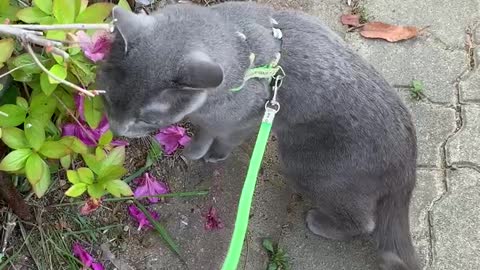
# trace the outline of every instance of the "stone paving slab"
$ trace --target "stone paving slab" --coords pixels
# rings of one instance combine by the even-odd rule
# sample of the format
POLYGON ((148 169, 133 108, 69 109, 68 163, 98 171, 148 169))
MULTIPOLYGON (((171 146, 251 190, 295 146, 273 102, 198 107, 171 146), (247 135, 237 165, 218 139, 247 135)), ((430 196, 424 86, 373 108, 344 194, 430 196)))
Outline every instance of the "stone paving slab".
POLYGON ((478 166, 480 162, 480 107, 475 105, 462 106, 462 114, 463 126, 456 135, 451 138, 447 145, 447 162, 450 164, 474 164, 478 166))
POLYGON ((422 102, 412 102, 409 96, 405 101, 412 113, 417 133, 418 156, 417 163, 419 166, 432 167, 430 166, 438 167, 442 166, 442 157, 443 153, 442 146, 448 136, 454 132, 456 128, 455 117, 455 110, 451 108, 422 102))
POLYGON ((471 72, 463 81, 459 83, 460 89, 460 98, 462 103, 479 103, 480 101, 480 72, 471 72))
POLYGON ((465 168, 448 172, 448 182, 451 183, 451 191, 435 204, 432 215, 434 260, 431 269, 438 270, 471 269, 480 269, 480 236, 479 232, 480 218, 480 209, 477 204, 480 200, 480 187, 479 183, 480 175, 478 171, 465 168))
MULTIPOLYGON (((404 25, 414 25, 420 28, 430 26, 428 30, 437 38, 450 47, 463 49, 465 40, 465 29, 476 19, 480 18, 480 2, 477 0, 443 0, 429 1, 407 0, 398 1, 378 0, 364 0, 360 3, 365 9, 366 14, 373 17, 373 19, 389 23, 404 25)), ((435 67, 430 66, 429 70, 435 67)))
POLYGON ((458 77, 467 68, 468 63, 465 51, 459 50, 448 50, 432 38, 424 37, 399 43, 390 43, 379 40, 368 40, 360 37, 358 33, 349 33, 346 38, 348 43, 361 55, 380 72, 384 75, 388 82, 394 86, 406 87, 410 85, 413 80, 421 80, 425 87, 424 92, 427 97, 434 102, 447 104, 452 103, 455 98, 455 83, 458 77))

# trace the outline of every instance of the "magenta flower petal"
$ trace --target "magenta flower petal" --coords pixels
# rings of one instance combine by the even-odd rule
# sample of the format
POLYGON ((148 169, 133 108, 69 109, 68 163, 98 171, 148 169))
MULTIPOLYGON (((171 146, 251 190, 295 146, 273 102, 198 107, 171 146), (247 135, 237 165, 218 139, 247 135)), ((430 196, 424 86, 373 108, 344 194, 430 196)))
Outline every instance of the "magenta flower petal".
POLYGON ((76 136, 77 132, 77 125, 73 124, 65 124, 62 128, 62 136, 76 136))
MULTIPOLYGON (((143 177, 139 178, 137 178, 135 182, 137 182, 139 186, 135 189, 134 194, 135 197, 152 196, 163 194, 165 194, 169 192, 169 190, 168 186, 164 183, 159 181, 148 173, 145 173, 143 177)), ((159 200, 159 198, 152 197, 147 199, 151 203, 157 203, 159 200)))
POLYGON ((105 269, 103 265, 99 263, 93 263, 91 267, 93 270, 103 270, 105 269))
POLYGON ((83 31, 77 31, 76 35, 80 44, 80 46, 86 57, 90 59, 91 61, 96 62, 105 58, 106 54, 110 51, 111 45, 111 41, 110 37, 106 31, 97 31, 91 38, 83 31))
POLYGON ((206 230, 214 230, 221 229, 224 227, 223 223, 219 217, 218 216, 217 211, 212 205, 206 215, 206 221, 204 226, 206 230))
POLYGON ((168 155, 173 154, 177 150, 179 146, 184 146, 189 143, 190 137, 186 134, 186 130, 182 127, 174 125, 163 129, 161 129, 157 135, 155 135, 156 140, 163 146, 164 150, 168 155))
MULTIPOLYGON (((128 207, 128 211, 131 217, 135 219, 139 225, 138 230, 140 230, 143 228, 153 228, 153 227, 147 218, 142 211, 138 209, 135 205, 131 205, 128 207)), ((154 220, 158 220, 160 215, 156 212, 148 210, 150 214, 154 220)))
POLYGON ((74 243, 73 246, 73 254, 80 260, 84 267, 89 267, 92 265, 93 261, 93 257, 79 244, 78 243, 74 243))
POLYGON ((85 120, 84 114, 84 110, 85 96, 76 94, 78 95, 74 95, 74 100, 75 104, 79 117, 80 120, 84 122, 85 120))

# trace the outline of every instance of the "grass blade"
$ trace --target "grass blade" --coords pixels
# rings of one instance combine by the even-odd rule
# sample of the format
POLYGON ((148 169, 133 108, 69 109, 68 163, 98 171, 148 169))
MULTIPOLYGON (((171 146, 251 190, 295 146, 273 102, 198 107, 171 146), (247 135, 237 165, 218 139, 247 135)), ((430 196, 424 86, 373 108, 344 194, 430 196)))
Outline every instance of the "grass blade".
POLYGON ((165 228, 153 218, 145 207, 139 202, 135 200, 134 202, 137 207, 142 211, 149 221, 154 227, 161 237, 168 245, 172 251, 178 255, 180 258, 180 250, 178 246, 165 228))

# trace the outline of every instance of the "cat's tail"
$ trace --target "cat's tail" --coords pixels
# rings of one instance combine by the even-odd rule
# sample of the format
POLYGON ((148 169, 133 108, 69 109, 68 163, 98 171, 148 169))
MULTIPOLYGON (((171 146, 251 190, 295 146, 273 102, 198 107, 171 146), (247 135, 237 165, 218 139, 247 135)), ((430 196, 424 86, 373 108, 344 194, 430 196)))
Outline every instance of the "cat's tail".
POLYGON ((405 193, 400 192, 396 194, 390 194, 384 197, 378 202, 377 211, 377 223, 373 235, 377 243, 380 259, 380 269, 385 270, 420 270, 420 266, 417 260, 411 237, 409 226, 409 201, 411 196, 411 192, 405 193))

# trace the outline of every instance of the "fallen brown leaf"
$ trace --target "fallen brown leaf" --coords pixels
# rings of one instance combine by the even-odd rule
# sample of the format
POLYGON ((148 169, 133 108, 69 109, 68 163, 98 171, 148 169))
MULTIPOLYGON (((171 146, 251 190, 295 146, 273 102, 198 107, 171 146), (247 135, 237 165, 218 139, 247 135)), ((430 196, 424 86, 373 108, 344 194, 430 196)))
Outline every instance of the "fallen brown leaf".
POLYGON ((360 25, 360 17, 359 15, 351 14, 343 14, 340 19, 342 24, 344 25, 351 26, 355 27, 360 25))
POLYGON ((386 40, 390 42, 395 42, 409 39, 417 37, 420 31, 417 27, 411 26, 400 26, 392 25, 380 22, 370 22, 365 24, 359 34, 366 38, 375 38, 382 39, 386 40))

